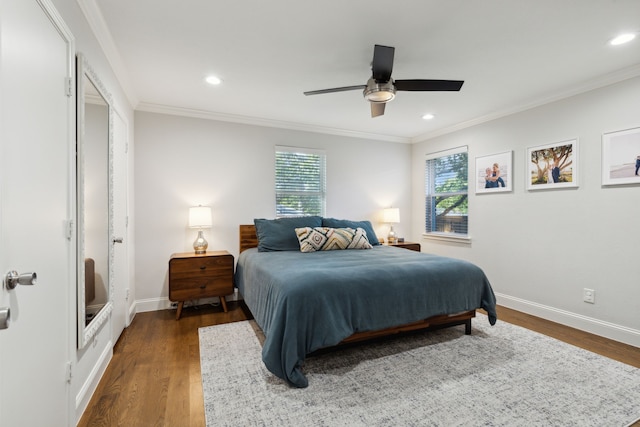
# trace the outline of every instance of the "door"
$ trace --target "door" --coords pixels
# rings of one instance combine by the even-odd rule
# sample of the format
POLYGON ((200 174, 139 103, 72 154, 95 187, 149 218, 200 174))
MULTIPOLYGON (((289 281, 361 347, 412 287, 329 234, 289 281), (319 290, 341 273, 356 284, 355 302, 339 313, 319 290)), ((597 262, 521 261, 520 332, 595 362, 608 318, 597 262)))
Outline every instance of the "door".
POLYGON ((0 329, 0 426, 70 426, 69 386, 67 379, 72 327, 71 314, 75 312, 75 272, 73 266, 75 245, 68 231, 72 210, 72 117, 73 99, 69 96, 67 87, 72 71, 73 46, 70 34, 47 0, 2 0, 0 7, 0 274, 3 278, 8 270, 15 270, 19 273, 36 272, 36 284, 19 286, 12 290, 0 285, 0 307, 10 308, 11 321, 8 328, 0 329))
POLYGON ((126 121, 116 112, 113 122, 113 186, 113 207, 114 217, 113 224, 114 230, 113 234, 118 240, 114 245, 114 278, 112 324, 112 338, 114 346, 125 327, 129 325, 129 300, 134 297, 129 295, 129 288, 128 221, 128 210, 127 206, 128 194, 127 188, 128 184, 128 129, 126 121))

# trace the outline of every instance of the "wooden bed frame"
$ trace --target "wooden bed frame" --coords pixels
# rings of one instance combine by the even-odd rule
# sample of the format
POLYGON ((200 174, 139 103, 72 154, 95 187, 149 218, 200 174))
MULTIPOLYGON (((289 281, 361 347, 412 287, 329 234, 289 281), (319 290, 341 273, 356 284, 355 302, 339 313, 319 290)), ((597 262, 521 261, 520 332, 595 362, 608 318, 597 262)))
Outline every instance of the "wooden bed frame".
MULTIPOLYGON (((341 343, 350 343, 372 339, 399 333, 421 330, 437 329, 465 324, 465 335, 471 335, 471 320, 476 314, 475 310, 471 310, 465 312, 446 315, 439 315, 405 325, 373 331, 358 332, 344 339, 341 343)), ((255 225, 239 225, 239 233, 240 253, 247 249, 257 247, 258 245, 258 239, 256 233, 255 225)))

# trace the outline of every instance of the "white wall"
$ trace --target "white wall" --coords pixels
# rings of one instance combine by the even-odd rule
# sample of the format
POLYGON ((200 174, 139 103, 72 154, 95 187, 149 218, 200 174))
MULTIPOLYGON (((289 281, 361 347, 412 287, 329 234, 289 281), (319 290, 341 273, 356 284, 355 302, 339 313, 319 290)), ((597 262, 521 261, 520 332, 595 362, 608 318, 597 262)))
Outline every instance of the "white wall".
POLYGON ((227 250, 237 258, 239 242, 238 224, 252 224, 254 218, 275 218, 274 145, 283 145, 324 149, 327 155, 327 192, 326 215, 341 218, 371 220, 377 232, 384 238, 389 228, 380 222, 381 209, 390 205, 401 208, 402 222, 396 228, 400 235, 409 230, 410 196, 410 145, 271 128, 144 112, 135 112, 135 144, 136 278, 137 311, 167 308, 168 285, 167 278, 169 259, 172 253, 193 251, 192 244, 197 232, 187 228, 189 206, 201 204, 212 206, 213 228, 204 232, 211 250, 227 250))
POLYGON ((635 345, 640 347, 640 287, 638 270, 640 231, 640 186, 601 187, 601 137, 603 133, 640 126, 640 78, 636 78, 416 144, 412 152, 412 236, 423 244, 422 250, 471 260, 484 269, 496 292, 500 304, 635 345), (424 227, 424 154, 461 145, 469 145, 469 174, 475 174, 475 157, 513 150, 514 191, 509 193, 469 195, 470 234, 473 240, 469 245, 446 243, 422 239, 424 227), (525 189, 526 148, 574 138, 579 138, 579 188, 530 192, 525 189), (584 287, 596 290, 595 304, 583 303, 582 294, 584 287))

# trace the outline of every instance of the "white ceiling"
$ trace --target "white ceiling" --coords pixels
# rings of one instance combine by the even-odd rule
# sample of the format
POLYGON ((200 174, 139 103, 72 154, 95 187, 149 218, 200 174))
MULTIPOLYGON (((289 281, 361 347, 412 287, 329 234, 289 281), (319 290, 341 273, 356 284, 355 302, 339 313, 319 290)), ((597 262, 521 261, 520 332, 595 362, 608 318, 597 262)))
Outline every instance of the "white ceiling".
POLYGON ((640 74, 640 37, 623 46, 609 47, 608 41, 621 32, 640 32, 640 0, 404 0, 396 2, 375 0, 244 0, 78 0, 93 26, 135 109, 197 115, 227 120, 410 142, 419 140, 628 78, 640 74), (303 91, 364 84, 369 76, 374 43, 396 47, 393 79, 465 79, 461 92, 399 92, 382 117, 371 118, 369 106, 359 90, 304 97, 303 91), (209 86, 203 79, 212 73, 224 80, 220 86, 209 86), (420 119, 427 111, 437 116, 431 122, 420 119))

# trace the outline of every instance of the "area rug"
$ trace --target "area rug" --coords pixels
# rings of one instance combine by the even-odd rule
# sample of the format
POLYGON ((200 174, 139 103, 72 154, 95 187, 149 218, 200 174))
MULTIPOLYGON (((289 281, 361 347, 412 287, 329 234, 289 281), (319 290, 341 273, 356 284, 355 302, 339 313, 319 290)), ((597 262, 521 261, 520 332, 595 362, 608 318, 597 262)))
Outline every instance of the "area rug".
POLYGON ((464 335, 464 326, 410 335, 329 352, 308 358, 303 368, 310 385, 304 389, 293 388, 266 370, 261 360, 260 331, 251 320, 208 327, 199 329, 202 380, 207 426, 544 426, 627 426, 640 419, 640 370, 503 321, 491 327, 483 315, 474 320, 472 335, 464 335))

